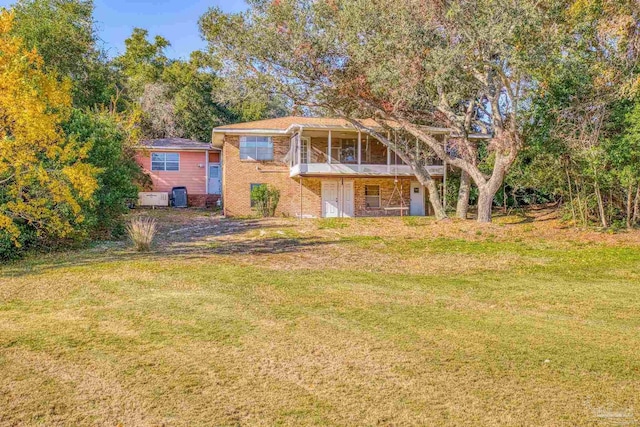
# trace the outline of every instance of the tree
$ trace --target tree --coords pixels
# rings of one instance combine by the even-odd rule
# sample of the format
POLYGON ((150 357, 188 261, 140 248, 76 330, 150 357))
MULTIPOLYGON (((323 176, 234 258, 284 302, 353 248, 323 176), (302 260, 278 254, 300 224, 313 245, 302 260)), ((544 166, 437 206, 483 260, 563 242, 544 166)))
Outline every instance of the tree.
POLYGON ((156 36, 153 42, 148 41, 148 31, 141 28, 134 28, 132 35, 125 40, 126 49, 124 54, 118 57, 114 60, 114 64, 121 70, 126 80, 126 87, 132 100, 139 99, 143 94, 146 86, 161 81, 162 74, 170 61, 165 54, 165 49, 170 46, 169 41, 160 36, 156 36))
POLYGON ((551 62, 558 50, 549 8, 556 6, 554 2, 520 1, 461 1, 375 0, 364 2, 342 1, 282 0, 252 2, 246 14, 226 15, 217 9, 211 9, 201 20, 201 30, 213 52, 228 63, 225 79, 242 79, 265 91, 284 94, 296 104, 319 109, 350 119, 361 130, 371 134, 396 151, 403 160, 412 166, 420 182, 429 188, 430 200, 439 219, 446 216, 432 180, 423 165, 430 152, 467 173, 479 189, 478 221, 490 221, 493 198, 524 145, 522 111, 536 86, 533 73, 551 62), (441 141, 425 129, 425 125, 441 125, 453 129, 459 144, 446 151, 441 141), (387 138, 385 133, 360 125, 357 118, 375 117, 392 132, 393 138, 387 138), (477 132, 488 133, 491 137, 486 143, 468 137, 477 132), (482 171, 481 162, 490 164, 490 174, 482 171), (487 159, 478 158, 485 151, 487 159))
POLYGON ((97 169, 85 162, 90 146, 79 147, 75 141, 66 139, 59 126, 68 116, 71 106, 70 81, 57 81, 55 74, 45 72, 42 58, 35 51, 27 49, 21 39, 11 33, 14 17, 12 13, 1 11, 0 16, 0 195, 0 238, 10 239, 14 247, 21 245, 20 235, 26 230, 35 230, 38 238, 65 237, 73 233, 76 225, 83 222, 82 203, 90 200, 97 187, 96 179, 97 169))
POLYGON ((98 111, 88 111, 74 110, 69 121, 64 126, 67 135, 77 141, 79 146, 88 148, 86 162, 101 170, 97 178, 98 187, 90 202, 83 205, 85 220, 83 225, 92 237, 105 238, 120 237, 124 231, 123 215, 128 212, 130 203, 137 198, 139 187, 143 187, 148 178, 135 160, 135 146, 138 140, 138 126, 134 115, 114 112, 105 109, 98 111))
POLYGON ((42 57, 45 71, 53 71, 62 76, 68 77, 72 80, 74 107, 92 107, 96 105, 108 105, 111 98, 115 96, 118 78, 108 63, 106 55, 96 45, 97 38, 93 16, 93 2, 89 0, 19 0, 12 8, 15 14, 15 20, 12 33, 23 39, 28 49, 35 48, 42 57))

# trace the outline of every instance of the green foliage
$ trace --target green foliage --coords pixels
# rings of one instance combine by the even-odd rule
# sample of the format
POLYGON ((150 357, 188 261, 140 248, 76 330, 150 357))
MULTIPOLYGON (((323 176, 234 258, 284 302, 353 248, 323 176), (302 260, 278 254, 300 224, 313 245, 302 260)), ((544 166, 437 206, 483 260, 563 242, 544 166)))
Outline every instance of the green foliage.
POLYGON ((253 188, 251 192, 251 200, 256 211, 261 217, 274 217, 280 197, 280 193, 278 189, 269 185, 263 184, 253 188))
POLYGON ((118 116, 106 111, 94 112, 75 110, 65 128, 68 135, 90 148, 87 161, 100 170, 98 177, 98 188, 93 197, 92 203, 85 206, 85 226, 93 237, 108 238, 121 236, 124 230, 123 223, 123 216, 128 210, 129 203, 137 198, 138 188, 137 183, 144 179, 142 170, 135 160, 135 153, 129 142, 129 131, 118 116))
POLYGON ((70 78, 73 83, 73 92, 74 106, 81 107, 99 105, 107 105, 116 92, 117 76, 109 65, 105 55, 96 45, 97 38, 93 16, 93 2, 89 0, 19 0, 12 8, 15 14, 15 24, 12 32, 23 39, 27 47, 36 49, 44 61, 45 69, 70 78))
POLYGON ((156 36, 153 42, 148 41, 148 31, 140 28, 134 28, 132 35, 125 40, 126 50, 124 54, 115 59, 114 63, 122 72, 126 80, 126 86, 132 99, 139 98, 143 93, 145 85, 159 81, 165 68, 170 62, 165 53, 165 49, 170 46, 169 41, 160 36, 156 36))

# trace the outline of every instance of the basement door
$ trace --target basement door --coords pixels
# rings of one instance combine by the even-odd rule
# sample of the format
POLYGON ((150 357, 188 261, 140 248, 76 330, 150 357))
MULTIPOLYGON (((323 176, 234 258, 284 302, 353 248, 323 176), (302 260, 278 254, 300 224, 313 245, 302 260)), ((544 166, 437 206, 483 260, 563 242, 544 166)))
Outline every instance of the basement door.
POLYGON ((410 216, 425 216, 425 188, 417 181, 412 181, 410 191, 411 191, 410 204, 410 216))
POLYGON ((345 217, 354 217, 354 185, 353 181, 346 181, 328 180, 322 182, 321 190, 322 206, 322 216, 326 218, 345 217))

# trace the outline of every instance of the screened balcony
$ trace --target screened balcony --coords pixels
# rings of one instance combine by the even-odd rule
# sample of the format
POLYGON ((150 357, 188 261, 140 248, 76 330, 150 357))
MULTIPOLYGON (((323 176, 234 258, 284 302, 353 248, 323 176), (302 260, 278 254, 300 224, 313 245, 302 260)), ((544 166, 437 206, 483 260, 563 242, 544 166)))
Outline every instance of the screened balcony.
MULTIPOLYGON (((414 176, 412 168, 406 164, 391 150, 376 139, 366 134, 355 132, 318 131, 306 130, 292 137, 289 154, 290 176, 360 175, 365 176, 414 176)), ((439 159, 431 158, 427 169, 432 176, 440 176, 444 174, 444 166, 439 159)))

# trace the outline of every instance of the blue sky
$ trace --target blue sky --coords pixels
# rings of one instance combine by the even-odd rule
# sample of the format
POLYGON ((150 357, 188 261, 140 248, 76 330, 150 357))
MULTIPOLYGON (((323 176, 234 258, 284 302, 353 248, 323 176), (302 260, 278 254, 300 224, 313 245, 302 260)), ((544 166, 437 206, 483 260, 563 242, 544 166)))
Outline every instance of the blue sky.
MULTIPOLYGON (((169 40, 172 45, 167 51, 168 56, 175 58, 188 58, 191 51, 204 47, 205 43, 200 38, 197 22, 210 6, 218 6, 227 12, 238 12, 247 7, 243 0, 94 0, 95 8, 95 17, 99 32, 99 36, 110 56, 115 56, 124 51, 124 40, 131 34, 133 27, 140 27, 149 30, 151 36, 160 35, 169 40)), ((9 6, 15 1, 11 0, 0 0, 0 7, 9 6)))

